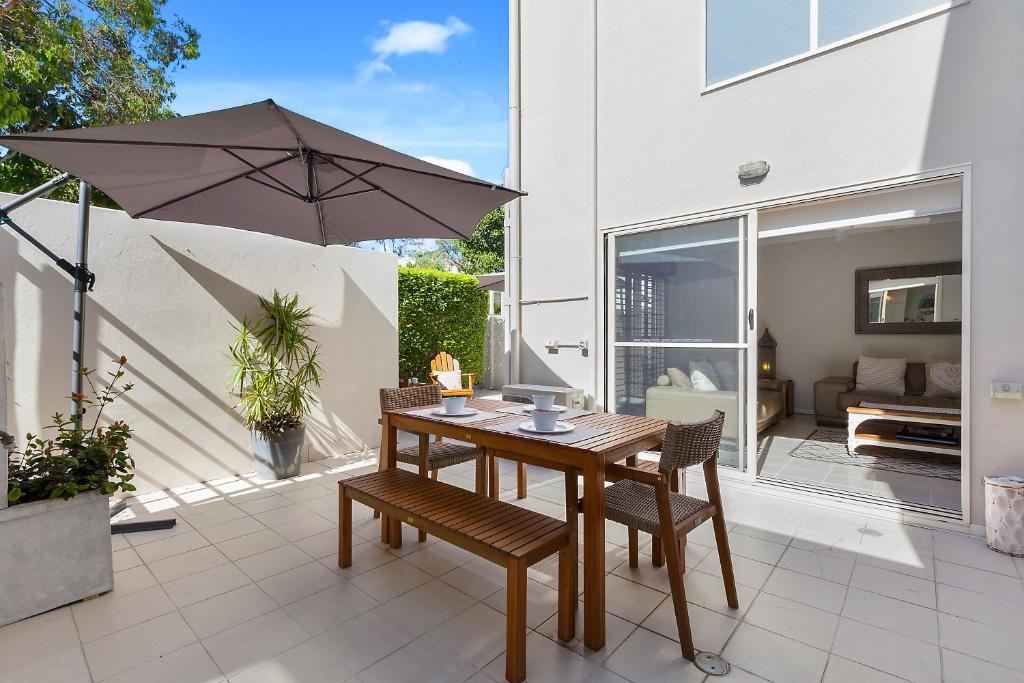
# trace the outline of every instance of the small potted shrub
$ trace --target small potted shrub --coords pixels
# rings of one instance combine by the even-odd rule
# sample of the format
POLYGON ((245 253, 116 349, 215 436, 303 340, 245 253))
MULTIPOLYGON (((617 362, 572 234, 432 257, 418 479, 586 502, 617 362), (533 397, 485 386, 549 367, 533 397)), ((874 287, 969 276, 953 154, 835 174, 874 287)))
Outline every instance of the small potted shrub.
POLYGON ((258 298, 263 315, 253 323, 247 316, 239 325, 233 326, 237 334, 229 349, 235 366, 232 388, 239 400, 238 408, 249 431, 257 476, 267 479, 284 479, 298 475, 301 467, 305 432, 304 420, 316 399, 312 389, 319 387, 322 370, 318 362, 319 346, 310 335, 311 308, 299 306, 297 295, 281 295, 275 290, 272 299, 258 298))
POLYGON ((124 383, 126 358, 119 358, 106 386, 98 388, 92 371, 84 367, 81 371, 90 393, 75 396, 83 410, 77 421, 56 413, 50 426, 56 433, 50 438, 28 434, 24 446, 8 454, 6 497, 9 507, 0 511, 0 626, 113 589, 113 577, 108 496, 118 491, 135 491, 132 483, 134 463, 128 449, 132 431, 122 420, 100 425, 104 409, 133 387, 124 383))

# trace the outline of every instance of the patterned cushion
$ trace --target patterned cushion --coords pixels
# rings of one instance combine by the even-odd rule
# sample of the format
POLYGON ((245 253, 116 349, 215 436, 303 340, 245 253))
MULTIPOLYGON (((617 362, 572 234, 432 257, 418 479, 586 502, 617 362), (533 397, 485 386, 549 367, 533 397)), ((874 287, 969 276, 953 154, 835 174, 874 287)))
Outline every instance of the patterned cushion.
POLYGON ((671 383, 674 386, 689 390, 693 390, 693 386, 689 377, 681 370, 678 368, 673 367, 667 368, 666 372, 671 383))
MULTIPOLYGON (((605 515, 607 519, 618 522, 656 536, 661 536, 661 528, 654 487, 628 479, 624 479, 611 485, 605 489, 605 515)), ((711 505, 706 501, 676 493, 669 493, 674 524, 711 505)))
POLYGON ((959 397, 961 392, 961 362, 955 361, 926 362, 926 387, 923 395, 931 397, 959 397))
POLYGON ((907 364, 906 358, 875 358, 860 356, 858 362, 856 382, 856 391, 898 396, 904 395, 906 390, 905 379, 907 364))
MULTIPOLYGON (((467 444, 447 441, 437 442, 431 438, 428 456, 428 466, 430 470, 440 469, 476 459, 483 454, 478 447, 467 444)), ((408 464, 419 465, 419 447, 417 445, 399 449, 396 453, 396 460, 408 464)))
POLYGON ((462 389, 462 376, 460 370, 453 370, 451 371, 443 371, 435 373, 435 376, 439 384, 446 389, 462 389))
POLYGON ((694 361, 689 364, 690 374, 690 380, 693 386, 696 391, 707 392, 719 390, 720 381, 712 364, 707 361, 694 361))

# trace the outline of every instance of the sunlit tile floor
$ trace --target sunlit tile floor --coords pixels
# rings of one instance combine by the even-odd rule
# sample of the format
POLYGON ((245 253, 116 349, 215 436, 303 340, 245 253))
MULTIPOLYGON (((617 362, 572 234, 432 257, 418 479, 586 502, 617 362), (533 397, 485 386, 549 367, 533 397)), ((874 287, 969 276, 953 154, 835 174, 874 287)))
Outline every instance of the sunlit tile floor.
MULTIPOLYGON (((323 681, 379 683, 504 680, 503 571, 433 538, 420 545, 413 530, 398 552, 381 546, 369 509, 356 504, 354 563, 349 570, 336 568, 336 480, 374 469, 374 459, 364 456, 308 462, 299 478, 279 483, 237 477, 141 497, 121 517, 176 517, 176 529, 114 536, 115 589, 111 593, 0 629, 0 681, 284 682, 323 681)), ((726 606, 710 524, 690 535, 685 582, 697 648, 722 653, 733 666, 725 680, 797 683, 805 681, 1024 681, 1024 563, 988 550, 980 538, 912 527, 727 489, 727 513, 741 604, 737 611, 726 606)), ((536 565, 530 572, 528 619, 529 681, 701 681, 705 676, 680 656, 665 570, 653 568, 645 554, 638 569, 627 567, 624 528, 608 524, 607 647, 599 653, 556 641, 553 560, 536 565)), ((530 468, 530 497, 519 503, 557 517, 562 514, 563 487, 556 473, 530 468)), ((444 471, 445 480, 471 489, 472 464, 444 471)), ((511 464, 505 462, 503 484, 514 485, 511 464)))

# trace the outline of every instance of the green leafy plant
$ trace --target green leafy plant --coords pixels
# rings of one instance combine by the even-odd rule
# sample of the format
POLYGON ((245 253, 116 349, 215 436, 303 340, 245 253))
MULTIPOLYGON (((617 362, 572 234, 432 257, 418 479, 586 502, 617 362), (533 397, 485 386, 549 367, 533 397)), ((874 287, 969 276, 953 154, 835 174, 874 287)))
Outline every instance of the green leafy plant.
POLYGON ((429 381, 430 361, 439 351, 446 351, 459 360, 462 372, 481 374, 483 369, 488 296, 486 291, 478 289, 478 280, 475 276, 411 268, 399 268, 399 368, 401 377, 406 378, 414 376, 423 382, 429 381))
POLYGON ((12 504, 59 498, 69 499, 81 492, 97 490, 106 495, 119 491, 130 492, 136 489, 131 483, 135 464, 127 448, 133 432, 124 421, 115 421, 104 427, 99 425, 104 409, 134 386, 124 382, 126 359, 123 355, 116 362, 115 370, 107 373, 111 378, 105 387, 97 388, 93 379, 94 371, 84 367, 79 371, 89 387, 90 395, 80 394, 73 396, 83 409, 81 419, 72 420, 59 413, 55 414, 50 428, 57 430, 56 437, 49 439, 28 433, 24 449, 10 453, 8 460, 8 502, 12 504), (84 413, 94 406, 95 414, 89 426, 84 413))
POLYGON ((282 295, 275 290, 272 299, 258 298, 263 315, 253 323, 247 316, 239 325, 232 325, 237 334, 229 348, 235 367, 231 390, 239 399, 238 407, 248 428, 260 432, 268 438, 276 438, 287 430, 299 427, 317 399, 312 389, 320 387, 322 369, 318 361, 319 346, 310 334, 311 307, 299 307, 297 295, 282 295))

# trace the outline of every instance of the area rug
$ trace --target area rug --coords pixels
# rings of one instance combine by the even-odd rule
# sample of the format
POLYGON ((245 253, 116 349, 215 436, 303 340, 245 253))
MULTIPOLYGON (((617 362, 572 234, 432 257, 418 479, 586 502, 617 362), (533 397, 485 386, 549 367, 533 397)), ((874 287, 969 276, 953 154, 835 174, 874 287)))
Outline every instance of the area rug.
POLYGON ((916 454, 909 451, 876 446, 861 446, 852 454, 847 447, 847 431, 842 429, 818 428, 789 453, 790 457, 897 472, 902 473, 958 481, 960 480, 961 463, 959 457, 934 454, 916 454))

